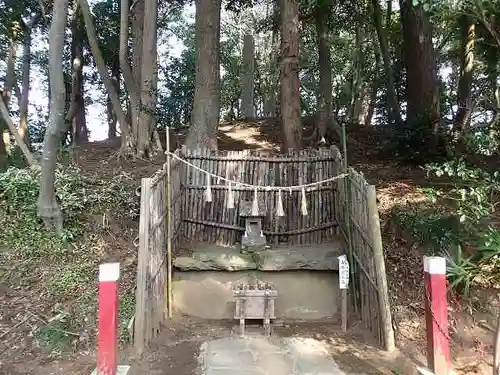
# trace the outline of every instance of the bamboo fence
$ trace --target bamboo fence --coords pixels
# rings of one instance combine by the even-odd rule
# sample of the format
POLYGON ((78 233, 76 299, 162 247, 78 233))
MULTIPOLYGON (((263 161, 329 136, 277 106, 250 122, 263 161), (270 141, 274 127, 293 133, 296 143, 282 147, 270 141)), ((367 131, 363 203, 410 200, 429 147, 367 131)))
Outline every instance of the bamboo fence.
POLYGON ((349 178, 339 181, 339 196, 341 208, 339 218, 339 226, 347 242, 350 240, 349 251, 351 278, 351 292, 353 296, 353 305, 359 314, 365 328, 371 332, 385 350, 392 351, 395 347, 391 313, 388 291, 380 225, 375 186, 368 184, 363 175, 349 167, 349 178))
MULTIPOLYGON (((264 188, 267 186, 293 186, 323 180, 341 173, 339 169, 340 153, 336 147, 322 149, 304 150, 298 153, 291 152, 275 156, 251 150, 237 151, 184 150, 182 154, 186 161, 215 175, 242 183, 265 186, 258 191, 259 200, 266 208, 262 221, 263 230, 268 243, 309 244, 328 242, 336 231, 336 215, 338 202, 335 200, 337 181, 331 181, 324 184, 307 190, 306 198, 308 212, 305 216, 301 214, 301 191, 284 189, 281 193, 285 217, 277 216, 278 191, 264 188)), ((243 221, 239 215, 242 202, 253 200, 254 189, 246 186, 231 186, 234 196, 234 210, 227 209, 228 184, 209 176, 212 193, 212 202, 207 203, 205 197, 208 175, 193 168, 185 168, 182 180, 185 193, 183 200, 183 232, 186 237, 224 246, 233 246, 240 242, 244 230, 243 221)))
POLYGON ((136 298, 136 305, 134 321, 134 346, 137 353, 141 354, 152 338, 157 336, 166 314, 170 317, 172 313, 171 282, 171 258, 172 250, 180 246, 181 236, 180 228, 181 220, 180 210, 181 196, 181 190, 180 177, 183 166, 179 161, 173 160, 164 164, 163 168, 150 178, 143 178, 141 182, 141 198, 139 232, 136 298), (165 250, 170 247, 170 251, 165 250))
POLYGON ((171 296, 172 256, 187 241, 194 240, 231 246, 239 242, 244 231, 243 222, 239 215, 240 203, 253 200, 255 190, 250 187, 233 185, 234 209, 227 209, 228 184, 211 177, 212 202, 206 202, 207 174, 187 165, 188 163, 220 177, 243 183, 264 186, 258 189, 259 200, 266 208, 262 223, 269 244, 309 244, 329 242, 335 234, 342 234, 348 246, 351 274, 350 291, 353 303, 365 327, 372 332, 382 346, 389 351, 394 348, 394 341, 375 188, 367 183, 363 176, 352 169, 346 170, 338 148, 331 148, 304 150, 299 153, 291 152, 277 156, 249 150, 237 151, 177 150, 175 155, 183 161, 169 158, 163 169, 150 178, 143 178, 141 188, 141 204, 134 341, 135 348, 140 353, 157 333, 165 318, 165 299, 170 317, 173 309, 171 296), (299 185, 323 180, 348 171, 348 178, 343 178, 308 189, 306 195, 308 215, 301 215, 301 190, 281 191, 285 217, 277 217, 277 191, 266 187, 299 185))

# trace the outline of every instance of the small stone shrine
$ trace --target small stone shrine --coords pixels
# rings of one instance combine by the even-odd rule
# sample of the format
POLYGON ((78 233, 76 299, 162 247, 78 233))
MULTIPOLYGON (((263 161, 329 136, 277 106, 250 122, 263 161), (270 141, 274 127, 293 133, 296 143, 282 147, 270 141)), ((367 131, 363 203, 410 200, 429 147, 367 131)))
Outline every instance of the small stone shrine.
POLYGON ((266 238, 263 233, 262 228, 262 220, 266 213, 266 208, 265 203, 254 198, 254 201, 245 201, 241 203, 239 216, 245 219, 245 231, 242 237, 241 244, 241 248, 242 252, 253 252, 266 246, 267 245, 266 238))
POLYGON ((276 288, 271 284, 258 281, 255 283, 241 283, 233 287, 233 295, 236 301, 235 310, 235 319, 239 319, 240 333, 242 337, 245 333, 245 319, 262 319, 266 336, 270 336, 271 332, 271 319, 275 319, 275 300, 278 294, 276 288))

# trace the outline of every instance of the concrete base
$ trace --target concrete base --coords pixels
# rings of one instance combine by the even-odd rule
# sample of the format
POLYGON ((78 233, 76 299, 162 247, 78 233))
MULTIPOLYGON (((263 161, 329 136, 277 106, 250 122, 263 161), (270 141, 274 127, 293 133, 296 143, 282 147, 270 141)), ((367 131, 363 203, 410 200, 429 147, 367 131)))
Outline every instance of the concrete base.
POLYGON ((286 271, 276 272, 254 271, 227 272, 215 271, 193 272, 178 272, 174 273, 173 288, 174 305, 177 312, 190 316, 206 319, 234 319, 235 304, 232 292, 233 284, 254 279, 271 283, 277 288, 278 296, 275 301, 275 310, 277 319, 294 320, 320 320, 333 317, 338 314, 339 298, 338 273, 330 271, 286 271))
MULTIPOLYGON (((128 365, 118 365, 116 375, 127 375, 129 374, 130 366, 128 365)), ((91 375, 100 375, 97 370, 98 369, 94 369, 91 375)))

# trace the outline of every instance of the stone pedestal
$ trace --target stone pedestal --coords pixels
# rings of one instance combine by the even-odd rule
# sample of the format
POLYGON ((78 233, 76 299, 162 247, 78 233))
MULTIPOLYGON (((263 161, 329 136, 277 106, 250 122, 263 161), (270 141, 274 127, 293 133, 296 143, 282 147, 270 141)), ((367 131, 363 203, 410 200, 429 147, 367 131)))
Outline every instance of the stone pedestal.
POLYGON ((269 336, 271 332, 271 319, 276 319, 274 304, 278 294, 274 286, 269 283, 262 283, 260 282, 256 284, 239 284, 233 288, 233 295, 236 301, 235 312, 235 319, 239 319, 240 327, 240 333, 243 337, 245 330, 245 319, 262 319, 264 323, 265 335, 269 336))

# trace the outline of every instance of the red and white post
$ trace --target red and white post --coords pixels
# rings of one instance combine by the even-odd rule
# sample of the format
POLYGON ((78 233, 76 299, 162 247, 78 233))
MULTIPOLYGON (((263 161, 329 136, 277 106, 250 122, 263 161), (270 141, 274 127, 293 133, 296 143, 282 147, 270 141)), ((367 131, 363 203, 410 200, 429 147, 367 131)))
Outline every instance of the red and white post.
POLYGON ((97 366, 92 375, 124 375, 128 373, 129 366, 118 366, 118 338, 119 334, 118 319, 119 303, 118 282, 120 274, 120 263, 106 263, 99 266, 99 287, 98 310, 98 341, 97 366))
POLYGON ((436 375, 449 375, 452 371, 448 326, 447 286, 446 279, 446 259, 442 257, 424 257, 425 308, 427 335, 427 360, 430 370, 436 375))

